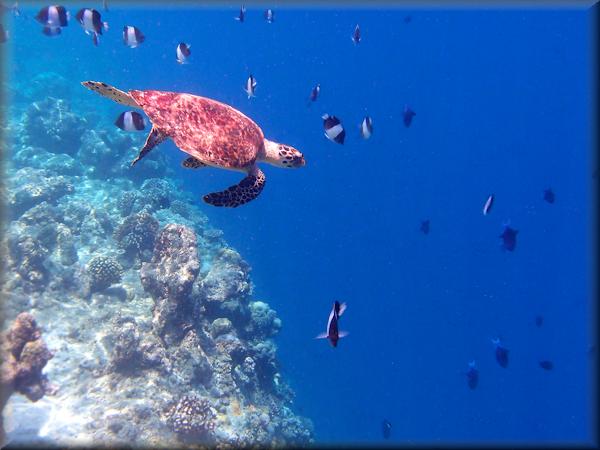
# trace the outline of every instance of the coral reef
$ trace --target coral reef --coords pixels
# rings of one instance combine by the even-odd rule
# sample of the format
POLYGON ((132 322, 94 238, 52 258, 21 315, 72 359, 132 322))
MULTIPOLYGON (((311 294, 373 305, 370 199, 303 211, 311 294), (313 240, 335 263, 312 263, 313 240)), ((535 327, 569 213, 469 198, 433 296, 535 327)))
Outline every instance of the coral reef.
POLYGON ((312 440, 312 425, 291 410, 293 393, 281 375, 273 338, 283 325, 270 305, 253 297, 249 265, 226 243, 222 231, 211 227, 196 196, 184 193, 161 151, 152 152, 132 169, 129 164, 143 144, 144 135, 124 133, 114 127, 91 126, 107 119, 97 112, 75 108, 84 102, 74 95, 68 102, 47 96, 38 84, 49 84, 55 97, 71 89, 62 78, 45 73, 28 89, 25 84, 7 124, 8 140, 0 142, 3 149, 11 148, 5 187, 0 193, 8 206, 8 221, 1 242, 5 275, 0 290, 6 317, 20 317, 3 342, 2 381, 32 399, 39 399, 34 405, 19 394, 4 398, 7 436, 15 445, 68 446, 90 445, 171 447, 175 445, 258 446, 309 445, 312 440), (48 351, 32 318, 21 311, 35 311, 36 320, 49 325, 43 338, 55 348, 54 356, 48 351), (49 390, 45 375, 60 387, 54 396, 44 395, 49 390))

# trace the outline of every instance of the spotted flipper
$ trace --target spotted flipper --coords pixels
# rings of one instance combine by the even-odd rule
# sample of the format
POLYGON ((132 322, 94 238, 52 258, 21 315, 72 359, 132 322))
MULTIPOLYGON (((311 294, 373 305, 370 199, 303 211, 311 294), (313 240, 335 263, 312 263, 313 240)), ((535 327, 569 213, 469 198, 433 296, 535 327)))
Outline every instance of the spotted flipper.
POLYGON ((200 168, 207 167, 207 165, 198 159, 193 157, 189 157, 183 161, 181 162, 182 167, 186 168, 195 169, 200 168))
POLYGON ((107 84, 102 82, 90 81, 85 81, 80 83, 85 87, 98 93, 101 95, 121 104, 137 108, 140 108, 136 101, 127 93, 107 84))
POLYGON ((203 197, 204 201, 214 206, 225 207, 236 207, 246 203, 254 199, 260 194, 264 187, 265 183, 265 174, 256 166, 251 173, 238 184, 230 187, 223 191, 211 193, 203 197))
POLYGON ((134 166, 138 161, 144 157, 155 147, 165 140, 168 136, 163 133, 153 126, 142 149, 140 151, 137 157, 132 161, 131 166, 134 166))

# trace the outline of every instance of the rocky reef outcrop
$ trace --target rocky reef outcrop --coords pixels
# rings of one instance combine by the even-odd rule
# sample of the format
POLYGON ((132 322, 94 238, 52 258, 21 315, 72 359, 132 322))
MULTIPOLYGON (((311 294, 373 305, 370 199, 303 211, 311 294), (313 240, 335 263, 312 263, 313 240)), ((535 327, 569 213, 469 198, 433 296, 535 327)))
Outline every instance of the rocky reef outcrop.
POLYGON ((102 122, 100 114, 75 110, 76 99, 57 98, 67 89, 60 78, 47 73, 41 81, 57 87, 53 98, 39 98, 36 90, 19 94, 18 106, 9 116, 10 152, 4 197, 9 211, 1 244, 7 273, 1 285, 5 317, 18 317, 19 330, 29 330, 33 338, 14 354, 21 332, 7 331, 12 347, 4 349, 14 391, 38 400, 34 405, 18 394, 6 399, 7 436, 17 445, 85 445, 173 447, 207 445, 223 447, 305 445, 312 443, 312 423, 293 412, 293 393, 281 373, 274 339, 283 324, 270 304, 254 297, 250 266, 240 254, 226 244, 222 231, 212 228, 195 197, 184 192, 159 147, 131 169, 130 162, 143 144, 144 136, 124 133, 112 125, 90 126, 102 122), (39 327, 20 312, 35 311, 36 320, 45 325, 44 339, 53 345, 50 353, 39 336, 39 327), (45 375, 58 387, 54 396, 43 396, 48 387, 45 375))

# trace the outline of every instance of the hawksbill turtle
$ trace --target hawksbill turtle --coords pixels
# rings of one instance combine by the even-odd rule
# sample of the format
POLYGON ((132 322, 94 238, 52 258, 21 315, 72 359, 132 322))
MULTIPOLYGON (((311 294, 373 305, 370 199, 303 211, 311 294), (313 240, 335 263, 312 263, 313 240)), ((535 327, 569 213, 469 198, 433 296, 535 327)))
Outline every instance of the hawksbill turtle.
POLYGON ((260 127, 248 117, 232 107, 212 99, 189 94, 152 90, 132 90, 125 92, 105 83, 85 80, 82 85, 116 102, 143 110, 152 121, 152 128, 143 147, 133 161, 132 166, 167 138, 171 138, 179 149, 191 156, 182 162, 183 167, 196 169, 209 166, 244 172, 248 175, 238 184, 230 187, 223 191, 210 193, 203 197, 204 201, 215 206, 236 207, 255 199, 263 190, 265 183, 265 176, 256 163, 263 162, 286 168, 298 168, 305 165, 304 155, 295 148, 266 139, 260 127))

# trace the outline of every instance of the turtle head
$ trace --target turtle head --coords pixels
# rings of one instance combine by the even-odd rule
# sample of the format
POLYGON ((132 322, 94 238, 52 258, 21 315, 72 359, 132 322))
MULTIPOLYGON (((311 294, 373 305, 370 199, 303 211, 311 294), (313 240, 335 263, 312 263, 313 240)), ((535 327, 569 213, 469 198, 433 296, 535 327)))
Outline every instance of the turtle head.
POLYGON ((297 168, 305 166, 305 160, 303 154, 292 146, 276 143, 265 139, 264 144, 265 152, 264 161, 279 167, 290 168, 297 168))

